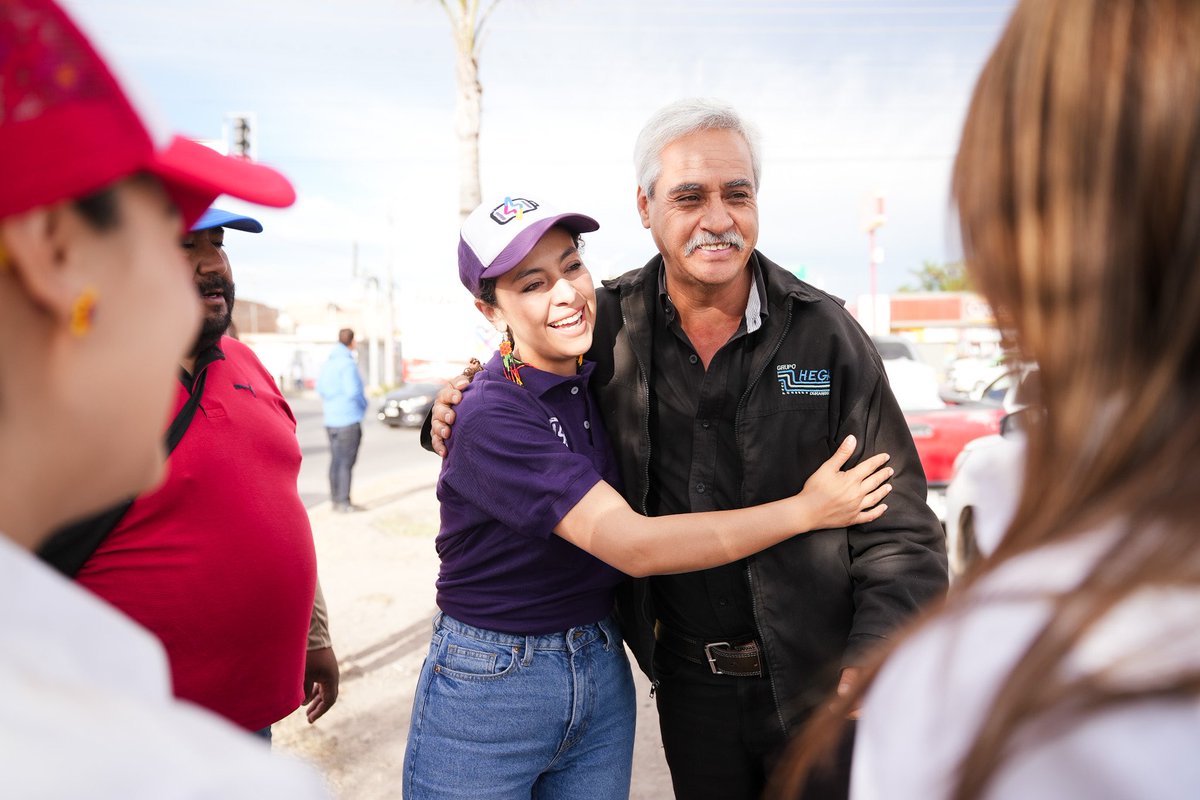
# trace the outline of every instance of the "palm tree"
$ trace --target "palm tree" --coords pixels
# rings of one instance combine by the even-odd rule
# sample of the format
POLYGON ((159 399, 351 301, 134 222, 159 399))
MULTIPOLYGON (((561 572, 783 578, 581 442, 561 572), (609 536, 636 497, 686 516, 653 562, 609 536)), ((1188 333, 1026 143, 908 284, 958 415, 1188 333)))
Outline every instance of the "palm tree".
POLYGON ((455 127, 459 142, 460 180, 460 221, 464 219, 481 201, 479 170, 479 139, 481 123, 481 109, 482 87, 478 75, 478 62, 481 45, 481 34, 488 18, 501 0, 439 0, 450 19, 457 52, 456 67, 457 92, 455 118, 455 127))

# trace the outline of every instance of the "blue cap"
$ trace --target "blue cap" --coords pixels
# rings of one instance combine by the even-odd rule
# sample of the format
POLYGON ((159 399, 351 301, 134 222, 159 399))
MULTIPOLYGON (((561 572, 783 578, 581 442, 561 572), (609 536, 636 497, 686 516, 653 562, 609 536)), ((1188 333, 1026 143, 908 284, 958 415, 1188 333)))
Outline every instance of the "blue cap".
POLYGON ((262 232, 263 228, 262 224, 251 217, 230 212, 215 208, 209 208, 191 228, 192 231, 200 231, 218 227, 231 228, 248 232, 257 233, 262 232))

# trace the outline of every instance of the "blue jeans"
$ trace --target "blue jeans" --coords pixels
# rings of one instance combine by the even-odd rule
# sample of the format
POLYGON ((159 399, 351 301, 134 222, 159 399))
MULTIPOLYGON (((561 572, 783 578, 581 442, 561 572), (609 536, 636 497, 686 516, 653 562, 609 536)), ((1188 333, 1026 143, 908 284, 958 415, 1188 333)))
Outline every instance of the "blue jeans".
POLYGON ((626 800, 629 796, 636 709, 632 676, 616 623, 609 619, 550 635, 517 636, 476 628, 439 613, 435 620, 431 647, 417 685, 404 764, 403 795, 410 800, 477 798, 559 800, 626 800))
POLYGON ((344 427, 326 428, 330 444, 331 461, 330 466, 330 477, 331 499, 335 506, 350 504, 351 471, 356 461, 362 434, 360 422, 344 427))

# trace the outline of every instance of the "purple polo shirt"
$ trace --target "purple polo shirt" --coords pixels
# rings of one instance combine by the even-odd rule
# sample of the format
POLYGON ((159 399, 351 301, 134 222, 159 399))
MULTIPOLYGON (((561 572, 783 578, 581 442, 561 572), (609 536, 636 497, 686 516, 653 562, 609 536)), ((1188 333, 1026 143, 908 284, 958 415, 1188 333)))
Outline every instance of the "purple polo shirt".
POLYGON ((553 533, 560 520, 602 479, 620 490, 617 467, 599 411, 587 387, 593 364, 585 362, 581 374, 564 378, 526 366, 521 371, 522 387, 505 379, 497 353, 464 392, 437 489, 441 507, 441 530, 435 542, 441 563, 436 602, 445 613, 471 625, 510 634, 529 635, 550 633, 601 620, 612 611, 615 587, 626 576, 553 533))

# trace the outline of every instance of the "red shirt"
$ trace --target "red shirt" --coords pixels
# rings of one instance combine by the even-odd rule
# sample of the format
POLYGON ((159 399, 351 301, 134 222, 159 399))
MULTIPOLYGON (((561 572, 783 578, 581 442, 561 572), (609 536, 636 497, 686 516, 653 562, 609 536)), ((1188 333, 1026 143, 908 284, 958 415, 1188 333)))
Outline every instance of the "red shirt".
MULTIPOLYGON (((176 695, 205 707, 249 730, 258 730, 285 717, 301 704, 306 644, 316 581, 315 556, 309 520, 296 488, 301 455, 295 433, 295 420, 270 375, 246 346, 225 336, 219 344, 226 358, 210 363, 201 403, 185 435, 170 457, 165 482, 157 490, 138 498, 120 523, 78 574, 78 581, 154 633, 167 649, 176 695)), ((187 401, 189 391, 181 384, 175 411, 187 401)))

